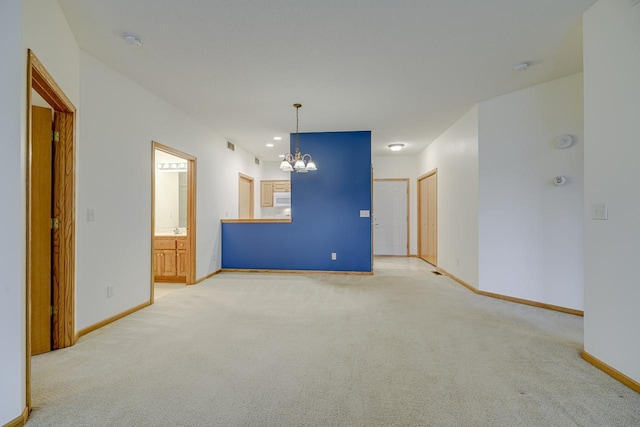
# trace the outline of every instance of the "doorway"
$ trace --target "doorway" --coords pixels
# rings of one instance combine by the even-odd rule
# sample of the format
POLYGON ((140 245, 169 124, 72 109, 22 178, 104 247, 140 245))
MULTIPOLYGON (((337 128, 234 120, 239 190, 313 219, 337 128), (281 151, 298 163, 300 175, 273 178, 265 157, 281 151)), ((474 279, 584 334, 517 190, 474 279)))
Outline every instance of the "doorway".
POLYGON ((409 208, 409 179, 374 179, 374 255, 409 256, 409 220, 408 216, 409 208))
POLYGON ((254 219, 254 179, 246 175, 239 173, 239 199, 238 219, 254 219))
POLYGON ((196 238, 196 158, 190 155, 156 142, 152 142, 152 216, 151 227, 152 245, 151 288, 150 299, 152 303, 157 299, 185 285, 195 284, 196 238))
POLYGON ((418 251, 419 257, 435 266, 437 265, 437 173, 437 169, 435 169, 418 178, 418 251))
POLYGON ((26 331, 26 404, 31 407, 31 355, 71 346, 76 342, 74 315, 75 294, 74 290, 75 262, 75 107, 30 49, 28 55, 27 80, 28 84, 27 101, 27 168, 26 303, 27 312, 26 331))

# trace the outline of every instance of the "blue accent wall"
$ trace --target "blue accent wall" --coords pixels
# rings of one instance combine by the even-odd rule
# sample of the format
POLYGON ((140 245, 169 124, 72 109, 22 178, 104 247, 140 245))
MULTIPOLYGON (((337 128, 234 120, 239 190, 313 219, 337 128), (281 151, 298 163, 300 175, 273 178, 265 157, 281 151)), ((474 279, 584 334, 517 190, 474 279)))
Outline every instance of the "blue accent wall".
MULTIPOLYGON (((372 272, 372 230, 370 217, 360 217, 360 210, 371 210, 371 133, 367 131, 353 132, 300 133, 300 151, 311 154, 318 167, 317 171, 304 174, 291 173, 292 222, 289 224, 222 223, 222 268, 343 271, 372 272), (331 261, 331 252, 337 253, 337 261, 331 261)), ((291 153, 295 148, 295 134, 291 134, 291 153)))

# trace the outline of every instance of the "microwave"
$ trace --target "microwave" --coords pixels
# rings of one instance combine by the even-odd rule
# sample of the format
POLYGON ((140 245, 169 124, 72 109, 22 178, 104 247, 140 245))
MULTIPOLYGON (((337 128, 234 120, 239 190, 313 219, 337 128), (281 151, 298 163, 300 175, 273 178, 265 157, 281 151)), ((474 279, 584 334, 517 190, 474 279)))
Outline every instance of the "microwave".
POLYGON ((273 195, 273 206, 276 207, 290 207, 291 205, 291 192, 274 192, 273 195))

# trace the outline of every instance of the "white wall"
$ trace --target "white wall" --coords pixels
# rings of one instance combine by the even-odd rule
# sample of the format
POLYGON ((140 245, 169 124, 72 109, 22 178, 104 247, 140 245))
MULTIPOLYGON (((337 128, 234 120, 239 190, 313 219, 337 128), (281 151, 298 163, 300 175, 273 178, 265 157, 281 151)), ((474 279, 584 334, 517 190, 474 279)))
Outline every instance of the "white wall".
POLYGON ((583 309, 583 223, 582 216, 583 194, 583 141, 582 74, 576 74, 488 100, 479 104, 479 242, 480 290, 576 309, 583 309), (573 147, 562 150, 555 147, 554 140, 563 133, 577 136, 577 142, 573 147), (555 187, 551 180, 558 175, 566 175, 570 179, 565 186, 555 187))
POLYGON ((420 153, 418 159, 417 174, 421 175, 434 169, 438 168, 438 266, 473 286, 478 288, 478 108, 473 107, 453 125, 420 153))
POLYGON ((78 230, 78 282, 77 286, 78 328, 83 328, 149 300, 150 272, 151 172, 155 169, 151 163, 151 144, 152 140, 197 157, 197 231, 196 278, 202 277, 220 268, 220 218, 238 217, 238 172, 254 177, 259 184, 262 169, 254 163, 254 156, 237 146, 235 151, 227 150, 225 139, 132 81, 107 66, 82 50, 80 54, 82 112, 80 126, 82 138, 79 143, 78 230), (95 222, 86 222, 86 209, 95 210, 95 222), (106 298, 106 285, 114 285, 114 297, 106 298), (119 164, 119 173, 113 174, 113 164, 119 164))
POLYGON ((24 159, 21 141, 22 130, 21 115, 25 91, 21 85, 24 70, 21 46, 21 0, 3 0, 0 4, 0 55, 2 62, 0 69, 0 129, 2 129, 2 141, 4 165, 0 182, 0 199, 3 203, 3 207, 0 211, 0 220, 4 228, 3 237, 0 241, 0 267, 3 272, 0 284, 0 371, 0 425, 4 425, 20 415, 25 407, 25 300, 24 253, 25 249, 24 234, 24 205, 23 182, 24 172, 22 167, 24 159))
POLYGON ((262 179, 265 180, 290 180, 290 176, 291 172, 284 172, 281 170, 279 168, 281 161, 262 161, 263 174, 262 179))
POLYGON ((632 8, 629 0, 600 0, 584 14, 585 148, 585 296, 584 347, 587 352, 640 383, 640 342, 638 329, 640 325, 640 281, 637 268, 640 237, 640 192, 638 188, 638 162, 640 158, 640 47, 640 4, 632 8), (591 220, 590 213, 591 203, 608 202, 609 214, 607 221, 591 220))
POLYGON ((375 156, 372 158, 374 179, 405 178, 409 178, 409 224, 410 230, 409 234, 410 238, 409 244, 411 255, 417 255, 417 184, 417 158, 413 156, 403 156, 399 154, 390 156, 375 156))

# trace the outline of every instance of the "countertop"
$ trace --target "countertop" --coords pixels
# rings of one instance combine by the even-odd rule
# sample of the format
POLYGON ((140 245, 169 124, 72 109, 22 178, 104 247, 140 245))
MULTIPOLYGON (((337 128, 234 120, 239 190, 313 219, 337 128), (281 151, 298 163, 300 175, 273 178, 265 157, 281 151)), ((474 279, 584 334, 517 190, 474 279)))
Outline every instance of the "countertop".
POLYGON ((292 223, 291 218, 281 219, 275 219, 222 219, 220 223, 254 223, 258 224, 263 223, 292 223))

